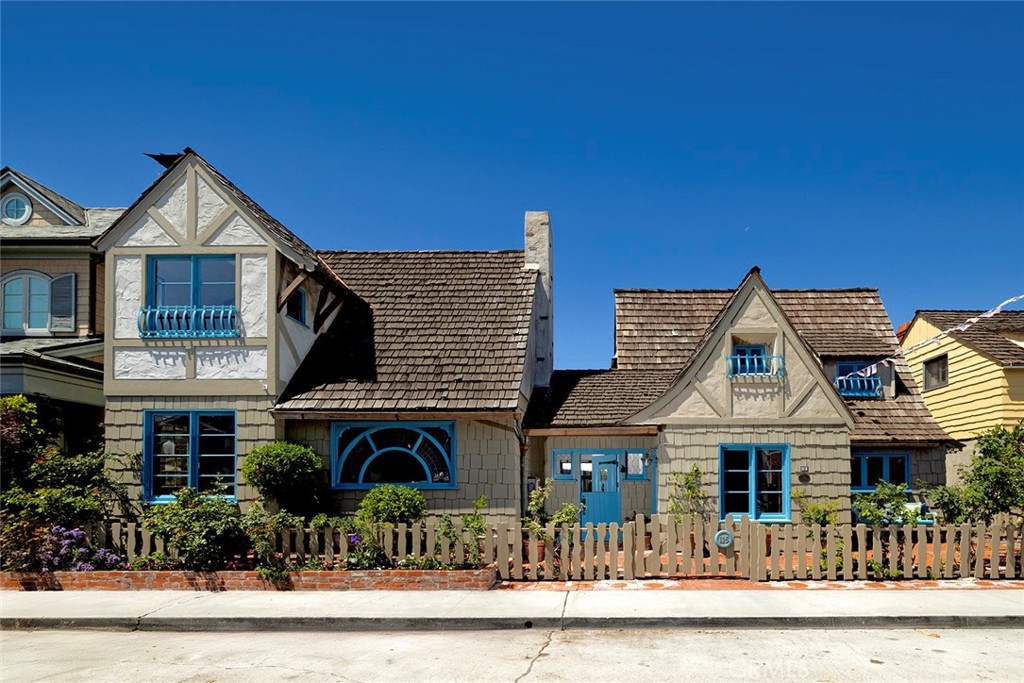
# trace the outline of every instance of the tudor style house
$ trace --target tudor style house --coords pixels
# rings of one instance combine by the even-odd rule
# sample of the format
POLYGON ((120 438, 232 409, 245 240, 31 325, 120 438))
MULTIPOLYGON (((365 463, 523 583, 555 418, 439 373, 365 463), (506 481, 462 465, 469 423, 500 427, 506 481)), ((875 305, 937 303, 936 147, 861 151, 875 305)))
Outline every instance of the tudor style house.
POLYGON ((985 311, 965 310, 918 310, 901 339, 914 380, 921 388, 924 401, 936 420, 952 437, 964 442, 964 448, 950 452, 947 462, 947 475, 951 483, 958 480, 957 465, 968 462, 974 450, 974 440, 977 434, 996 426, 1012 427, 1024 418, 1024 311, 1003 311, 992 317, 979 318, 985 311), (937 342, 912 350, 918 344, 974 318, 979 319, 965 329, 953 331, 937 342))
POLYGON ((25 394, 35 400, 48 424, 58 427, 63 446, 76 453, 99 446, 104 405, 102 365, 103 351, 104 266, 101 256, 90 242, 117 218, 124 209, 85 208, 17 170, 5 166, 0 172, 0 314, 3 320, 0 335, 0 395, 25 394))
POLYGON ((851 520, 851 493, 871 489, 881 480, 897 483, 943 482, 945 448, 955 444, 929 414, 904 363, 873 365, 897 351, 897 341, 877 290, 770 290, 755 266, 735 290, 615 290, 615 356, 611 370, 555 371, 550 387, 536 395, 526 419, 531 475, 556 479, 556 501, 585 501, 584 522, 620 522, 639 513, 667 513, 673 475, 699 467, 720 520, 730 514, 765 522, 786 522, 800 519, 792 499, 797 488, 814 502, 839 501, 841 521, 851 520))
POLYGON ((363 491, 379 483, 404 483, 424 489, 432 512, 465 512, 479 495, 487 496, 491 516, 513 518, 521 513, 525 492, 522 421, 534 386, 547 386, 552 366, 551 234, 546 211, 526 214, 526 250, 491 252, 316 252, 192 150, 179 154, 154 156, 166 170, 95 242, 105 259, 106 288, 112 295, 105 313, 104 375, 107 450, 113 453, 142 454, 142 478, 134 481, 143 500, 153 503, 168 501, 184 485, 208 491, 219 485, 242 503, 256 495, 239 476, 244 458, 254 447, 280 438, 308 444, 323 457, 327 482, 341 509, 353 510, 363 491))

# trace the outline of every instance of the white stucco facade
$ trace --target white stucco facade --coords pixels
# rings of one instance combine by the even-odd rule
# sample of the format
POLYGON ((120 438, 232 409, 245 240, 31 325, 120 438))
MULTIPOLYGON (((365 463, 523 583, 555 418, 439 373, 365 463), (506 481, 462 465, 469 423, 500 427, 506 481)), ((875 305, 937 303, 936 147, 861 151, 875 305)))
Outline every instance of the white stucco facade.
POLYGON ((114 337, 118 339, 139 339, 138 325, 137 321, 142 302, 142 256, 117 256, 114 260, 114 286, 113 295, 110 299, 114 312, 114 337))
POLYGON ((196 358, 195 375, 197 379, 267 379, 267 351, 266 347, 223 348, 197 349, 195 353, 196 358))
POLYGON ((240 216, 235 215, 226 222, 206 244, 214 246, 262 246, 268 242, 240 216))
POLYGON ((268 329, 267 317, 268 297, 268 257, 260 255, 242 255, 241 260, 241 273, 239 310, 242 323, 241 333, 243 337, 266 337, 268 329))
POLYGON ((122 237, 116 245, 121 246, 142 247, 159 246, 177 246, 177 242, 149 215, 143 215, 122 237))
POLYGON ((172 379, 186 379, 186 355, 185 350, 137 348, 116 348, 113 353, 113 375, 115 379, 145 379, 149 380, 172 379))
POLYGON ((197 178, 197 226, 199 235, 208 230, 217 218, 228 206, 218 193, 207 184, 201 176, 197 178))
POLYGON ((168 222, 182 238, 186 235, 187 189, 184 176, 153 205, 165 217, 168 222))

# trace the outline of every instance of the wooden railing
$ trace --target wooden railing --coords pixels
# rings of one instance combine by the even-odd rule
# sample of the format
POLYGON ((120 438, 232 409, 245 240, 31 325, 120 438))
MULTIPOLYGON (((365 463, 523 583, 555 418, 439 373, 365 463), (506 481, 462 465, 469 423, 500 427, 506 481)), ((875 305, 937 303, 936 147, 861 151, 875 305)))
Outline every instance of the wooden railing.
MULTIPOLYGON (((429 557, 444 565, 496 564, 501 579, 531 581, 706 577, 746 578, 754 581, 807 580, 952 579, 958 578, 1011 579, 1024 578, 1021 561, 1024 526, 1004 520, 996 524, 874 526, 850 525, 759 524, 743 519, 706 524, 684 516, 680 521, 661 514, 648 521, 641 517, 623 524, 549 525, 539 533, 510 522, 492 525, 479 537, 457 526, 455 534, 442 534, 438 520, 389 528, 383 537, 384 552, 397 563, 406 558, 429 557)), ((356 548, 346 532, 328 527, 323 529, 295 528, 277 534, 276 549, 298 565, 315 558, 328 567, 345 565, 346 557, 356 548)), ((138 525, 113 523, 92 533, 94 540, 130 559, 166 548, 164 542, 138 525)))

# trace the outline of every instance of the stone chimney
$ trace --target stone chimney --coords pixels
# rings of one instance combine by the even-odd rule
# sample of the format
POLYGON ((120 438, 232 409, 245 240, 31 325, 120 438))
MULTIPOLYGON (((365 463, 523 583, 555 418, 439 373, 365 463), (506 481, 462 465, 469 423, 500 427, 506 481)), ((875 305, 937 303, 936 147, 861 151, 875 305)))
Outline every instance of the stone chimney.
POLYGON ((545 387, 549 386, 553 368, 553 272, 552 238, 549 213, 545 211, 526 211, 525 216, 525 268, 539 271, 540 276, 539 281, 540 285, 535 297, 534 308, 534 342, 531 350, 533 354, 534 386, 545 387))

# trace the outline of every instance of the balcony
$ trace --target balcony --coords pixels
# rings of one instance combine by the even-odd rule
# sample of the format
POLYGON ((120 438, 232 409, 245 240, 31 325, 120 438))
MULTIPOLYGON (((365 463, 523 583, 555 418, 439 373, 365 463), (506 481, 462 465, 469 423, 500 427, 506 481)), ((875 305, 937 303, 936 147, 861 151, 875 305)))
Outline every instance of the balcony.
POLYGON ((240 336, 238 309, 233 306, 163 306, 142 308, 138 316, 138 328, 141 338, 230 338, 240 336))
POLYGON ((784 366, 783 355, 743 355, 727 355, 727 374, 728 378, 741 377, 784 377, 784 366))
POLYGON ((882 398, 883 392, 881 378, 877 375, 863 376, 851 375, 849 376, 836 378, 835 385, 841 396, 845 398, 862 398, 873 399, 882 398))

